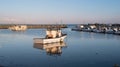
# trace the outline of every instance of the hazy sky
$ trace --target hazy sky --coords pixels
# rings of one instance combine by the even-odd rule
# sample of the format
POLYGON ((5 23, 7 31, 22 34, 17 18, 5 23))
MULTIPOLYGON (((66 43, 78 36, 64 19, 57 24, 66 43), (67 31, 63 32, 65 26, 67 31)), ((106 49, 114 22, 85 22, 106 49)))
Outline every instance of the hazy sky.
POLYGON ((35 23, 43 24, 52 23, 56 24, 57 23, 61 23, 61 21, 62 19, 62 23, 68 24, 69 23, 102 23, 120 23, 120 0, 0 0, 0 23, 24 23, 28 24, 35 23))

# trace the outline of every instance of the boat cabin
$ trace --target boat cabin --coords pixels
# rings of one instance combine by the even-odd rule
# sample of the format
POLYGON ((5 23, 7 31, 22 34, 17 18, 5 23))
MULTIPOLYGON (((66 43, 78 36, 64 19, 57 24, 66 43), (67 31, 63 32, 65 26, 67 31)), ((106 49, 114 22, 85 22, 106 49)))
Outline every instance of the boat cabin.
POLYGON ((55 38, 63 36, 62 35, 62 34, 61 30, 51 29, 53 30, 49 29, 46 31, 46 38, 55 38))

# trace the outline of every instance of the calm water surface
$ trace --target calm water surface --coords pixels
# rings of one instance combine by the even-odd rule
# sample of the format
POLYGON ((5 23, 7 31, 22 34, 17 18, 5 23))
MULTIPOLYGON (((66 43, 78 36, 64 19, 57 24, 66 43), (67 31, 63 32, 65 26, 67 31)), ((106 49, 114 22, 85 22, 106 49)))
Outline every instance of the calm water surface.
POLYGON ((0 66, 9 67, 113 67, 115 63, 120 65, 120 36, 117 35, 105 34, 94 33, 82 32, 71 31, 70 27, 62 30, 63 32, 68 34, 67 37, 64 42, 63 46, 60 47, 61 52, 56 54, 47 53, 47 51, 37 44, 37 45, 33 43, 33 38, 44 37, 45 35, 45 29, 28 29, 27 31, 23 32, 19 32, 11 31, 7 29, 1 29, 0 32, 0 66))

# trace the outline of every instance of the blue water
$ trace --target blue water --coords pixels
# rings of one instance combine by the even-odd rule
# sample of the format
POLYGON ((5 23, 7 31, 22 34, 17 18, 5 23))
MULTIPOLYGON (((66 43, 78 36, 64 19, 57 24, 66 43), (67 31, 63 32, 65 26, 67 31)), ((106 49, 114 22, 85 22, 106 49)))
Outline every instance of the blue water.
POLYGON ((94 33, 84 32, 71 31, 71 28, 68 28, 61 30, 65 33, 67 33, 67 37, 64 42, 66 46, 61 48, 61 54, 47 54, 46 50, 34 47, 35 45, 33 42, 33 38, 45 37, 45 29, 28 29, 28 30, 23 32, 19 32, 11 31, 7 29, 0 29, 0 66, 9 67, 113 67, 115 63, 116 64, 120 65, 120 37, 119 35, 105 34, 94 33))

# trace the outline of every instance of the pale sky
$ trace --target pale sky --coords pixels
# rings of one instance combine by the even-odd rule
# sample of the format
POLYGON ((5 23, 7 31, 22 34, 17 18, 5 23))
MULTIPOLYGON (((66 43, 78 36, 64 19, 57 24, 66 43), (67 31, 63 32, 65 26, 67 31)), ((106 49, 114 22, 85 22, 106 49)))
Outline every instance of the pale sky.
POLYGON ((63 24, 72 24, 89 23, 120 23, 120 0, 0 0, 0 24, 4 24, 8 23, 10 24, 14 23, 19 24, 52 24, 61 23, 61 19, 63 24))

